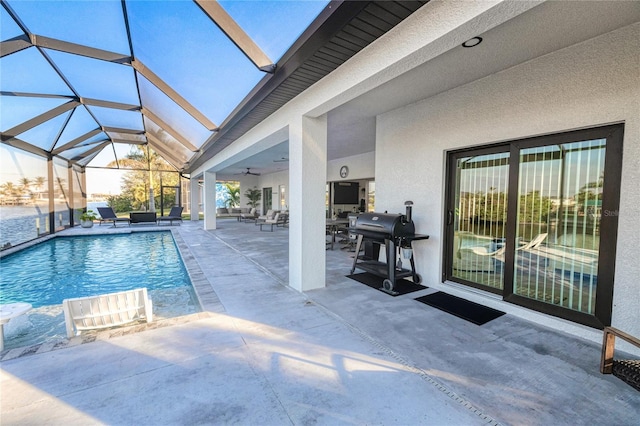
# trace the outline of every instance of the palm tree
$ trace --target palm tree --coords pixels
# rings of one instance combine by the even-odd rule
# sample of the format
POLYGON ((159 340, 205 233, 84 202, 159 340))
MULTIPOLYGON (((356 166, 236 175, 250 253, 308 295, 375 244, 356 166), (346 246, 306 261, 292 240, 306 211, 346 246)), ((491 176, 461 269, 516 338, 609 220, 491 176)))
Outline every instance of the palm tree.
POLYGON ((31 180, 28 178, 24 177, 20 179, 21 190, 23 194, 27 194, 30 193, 31 180))
POLYGON ((164 171, 170 171, 175 173, 164 173, 163 178, 164 182, 169 184, 178 183, 179 179, 174 169, 160 156, 147 146, 147 147, 132 145, 130 151, 125 157, 110 163, 106 167, 119 167, 133 169, 127 173, 123 179, 123 193, 128 193, 131 197, 131 199, 143 206, 148 199, 149 203, 148 207, 149 211, 155 211, 155 198, 159 193, 160 189, 154 186, 154 181, 160 181, 158 174, 164 171), (149 183, 147 187, 147 180, 149 183))
POLYGON ((227 197, 225 202, 228 207, 236 207, 240 205, 240 185, 236 182, 226 182, 222 184, 226 191, 227 197))
POLYGON ((36 192, 38 192, 38 197, 41 197, 41 192, 43 191, 43 187, 46 182, 46 180, 44 177, 40 176, 37 177, 33 179, 35 180, 33 182, 36 188, 36 192))
POLYGON ((36 186, 36 190, 40 191, 46 181, 45 177, 39 176, 35 178, 34 179, 34 183, 36 186))
POLYGON ((7 183, 2 184, 2 190, 4 194, 8 196, 12 196, 16 195, 17 191, 17 189, 14 184, 15 183, 9 182, 5 182, 7 183))

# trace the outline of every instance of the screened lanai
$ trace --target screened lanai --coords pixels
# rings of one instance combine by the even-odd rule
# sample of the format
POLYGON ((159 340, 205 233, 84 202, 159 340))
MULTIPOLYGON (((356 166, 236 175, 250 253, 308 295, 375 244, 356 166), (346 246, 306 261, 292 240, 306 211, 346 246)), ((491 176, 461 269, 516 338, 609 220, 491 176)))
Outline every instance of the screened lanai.
MULTIPOLYGON (((124 181, 135 178, 144 180, 145 203, 132 206, 136 209, 154 209, 153 198, 163 197, 162 188, 186 188, 189 164, 200 155, 243 100, 260 81, 274 75, 278 61, 300 35, 327 5, 327 1, 290 2, 196 1, 29 1, 2 0, 1 17, 0 99, 1 167, 2 246, 11 246, 74 224, 75 212, 86 207, 93 194, 102 199, 124 181)), ((176 197, 187 197, 179 191, 168 198, 170 204, 183 204, 176 197)))
MULTIPOLYGON (((107 199, 121 211, 162 209, 181 204, 190 213, 189 173, 232 144, 235 140, 423 6, 428 1, 215 1, 211 0, 149 1, 116 0, 98 1, 44 1, 0 0, 1 36, 0 52, 1 92, 0 103, 1 169, 0 207, 3 211, 0 245, 10 246, 75 224, 77 212, 107 199)), ((255 165, 233 164, 240 172, 255 165)))

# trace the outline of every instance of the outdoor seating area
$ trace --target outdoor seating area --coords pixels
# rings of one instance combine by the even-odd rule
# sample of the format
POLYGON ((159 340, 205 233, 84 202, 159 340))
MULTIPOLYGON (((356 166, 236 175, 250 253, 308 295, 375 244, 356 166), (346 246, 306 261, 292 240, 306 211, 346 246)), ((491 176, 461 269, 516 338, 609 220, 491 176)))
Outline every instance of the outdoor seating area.
POLYGON ((243 215, 247 215, 251 212, 251 208, 216 208, 216 218, 236 218, 239 222, 243 215))
POLYGON ((349 219, 345 218, 338 218, 334 219, 327 219, 326 224, 326 250, 333 250, 336 244, 344 246, 341 248, 352 248, 354 245, 354 241, 349 234, 349 219))
POLYGON ((112 223, 113 227, 117 227, 117 224, 121 223, 125 223, 130 226, 133 224, 159 224, 163 222, 169 222, 169 225, 173 225, 174 222, 181 222, 183 221, 182 217, 183 207, 179 206, 173 206, 168 214, 164 216, 158 216, 157 212, 150 212, 146 211, 138 212, 130 212, 128 217, 119 217, 111 207, 96 207, 100 215, 99 221, 99 225, 106 223, 112 223))

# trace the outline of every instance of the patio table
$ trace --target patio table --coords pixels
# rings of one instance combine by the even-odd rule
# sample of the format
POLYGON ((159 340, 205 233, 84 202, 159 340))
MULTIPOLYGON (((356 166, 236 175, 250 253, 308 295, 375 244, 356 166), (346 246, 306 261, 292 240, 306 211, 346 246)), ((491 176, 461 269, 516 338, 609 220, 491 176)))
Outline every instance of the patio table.
POLYGON ((23 314, 32 309, 32 305, 28 303, 20 302, 16 303, 4 304, 0 305, 0 351, 4 350, 4 329, 3 331, 4 324, 8 323, 10 320, 23 314))

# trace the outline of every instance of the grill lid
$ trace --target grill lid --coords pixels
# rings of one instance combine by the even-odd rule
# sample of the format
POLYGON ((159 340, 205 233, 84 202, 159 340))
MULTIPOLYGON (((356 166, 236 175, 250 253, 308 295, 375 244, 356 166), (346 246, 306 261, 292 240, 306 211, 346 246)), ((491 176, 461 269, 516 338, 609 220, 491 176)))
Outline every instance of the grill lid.
POLYGON ((359 231, 367 231, 367 234, 372 235, 378 234, 382 237, 396 238, 413 235, 415 232, 415 227, 412 221, 407 222, 405 215, 400 214, 374 213, 363 213, 358 216, 356 222, 355 229, 359 231))

